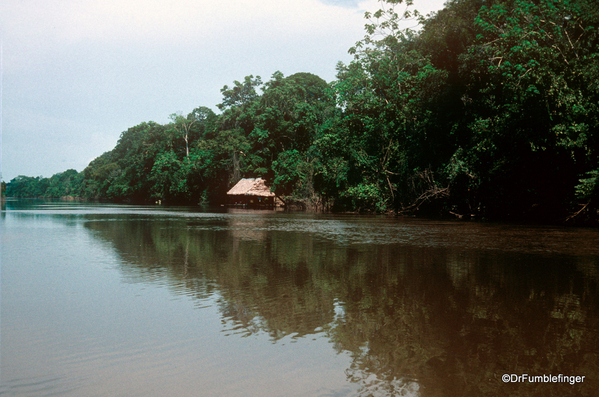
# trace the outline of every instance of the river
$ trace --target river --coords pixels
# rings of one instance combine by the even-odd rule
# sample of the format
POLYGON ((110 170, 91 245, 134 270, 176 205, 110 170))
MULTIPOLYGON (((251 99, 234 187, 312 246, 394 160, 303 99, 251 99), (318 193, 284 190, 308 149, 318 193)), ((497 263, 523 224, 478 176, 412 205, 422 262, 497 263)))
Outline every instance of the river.
POLYGON ((350 215, 317 214, 219 208, 194 208, 122 205, 33 200, 9 200, 3 204, 1 216, 1 350, 0 396, 533 396, 594 396, 599 388, 599 230, 593 229, 350 215))

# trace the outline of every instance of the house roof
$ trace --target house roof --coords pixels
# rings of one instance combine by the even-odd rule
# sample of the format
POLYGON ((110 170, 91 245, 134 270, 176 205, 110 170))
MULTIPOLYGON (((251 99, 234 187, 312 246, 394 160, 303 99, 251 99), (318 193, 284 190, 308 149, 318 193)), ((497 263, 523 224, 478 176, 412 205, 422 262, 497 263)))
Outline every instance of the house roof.
POLYGON ((266 186, 265 181, 261 178, 244 178, 239 181, 236 185, 227 192, 227 195, 247 195, 251 196, 272 197, 276 195, 272 192, 271 192, 268 186, 266 186))

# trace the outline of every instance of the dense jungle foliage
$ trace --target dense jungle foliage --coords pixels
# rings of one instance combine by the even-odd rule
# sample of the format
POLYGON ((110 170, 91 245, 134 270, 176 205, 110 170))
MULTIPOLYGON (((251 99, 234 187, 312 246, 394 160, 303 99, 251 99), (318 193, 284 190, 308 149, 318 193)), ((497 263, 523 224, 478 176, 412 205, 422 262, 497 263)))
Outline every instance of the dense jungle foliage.
POLYGON ((599 195, 599 11, 594 0, 450 0, 441 11, 425 17, 412 10, 403 0, 383 0, 379 12, 367 14, 366 37, 349 50, 354 56, 353 62, 337 64, 337 80, 329 84, 313 74, 299 73, 286 77, 278 71, 264 84, 260 77, 249 76, 221 89, 220 115, 200 106, 187 115, 173 114, 166 125, 146 121, 123 132, 115 148, 92 161, 81 173, 72 169, 48 178, 17 177, 7 184, 7 195, 25 197, 77 197, 178 204, 223 203, 227 190, 241 177, 262 177, 285 202, 318 209, 349 211, 444 213, 500 218, 549 220, 596 219, 599 195), (416 18, 422 27, 417 31, 398 27, 402 19, 416 18))

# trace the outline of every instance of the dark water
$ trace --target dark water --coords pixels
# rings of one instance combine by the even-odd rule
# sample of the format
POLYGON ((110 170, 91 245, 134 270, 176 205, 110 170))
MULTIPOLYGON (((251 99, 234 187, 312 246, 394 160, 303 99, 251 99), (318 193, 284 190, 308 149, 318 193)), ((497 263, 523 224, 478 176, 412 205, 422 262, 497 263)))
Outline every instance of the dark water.
POLYGON ((596 396, 599 389, 599 230, 527 226, 258 211, 120 206, 36 201, 8 201, 2 210, 1 359, 1 396, 596 396), (580 376, 579 382, 502 382, 503 374, 538 376, 580 376))

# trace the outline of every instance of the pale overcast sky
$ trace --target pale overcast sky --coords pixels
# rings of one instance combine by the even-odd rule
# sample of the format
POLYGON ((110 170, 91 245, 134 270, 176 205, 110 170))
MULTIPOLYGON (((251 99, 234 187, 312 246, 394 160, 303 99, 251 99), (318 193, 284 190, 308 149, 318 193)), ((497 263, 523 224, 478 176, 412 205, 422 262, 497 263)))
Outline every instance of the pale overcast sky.
MULTIPOLYGON (((364 11, 381 8, 375 0, 110 0, 0 0, 0 38, 2 42, 2 126, 0 168, 4 182, 20 175, 48 177, 71 168, 81 171, 96 157, 113 148, 122 132, 144 121, 168 122, 168 115, 180 111, 186 114, 198 106, 215 107, 221 100, 220 88, 248 75, 260 76, 266 82, 277 69, 287 76, 297 72, 311 72, 329 82, 335 79, 335 67, 338 61, 348 63, 352 57, 346 51, 364 36, 364 11)), ((424 13, 442 8, 444 0, 415 0, 415 8, 424 13)))

